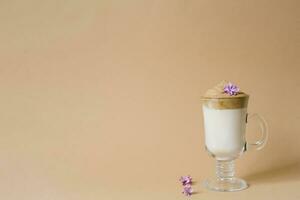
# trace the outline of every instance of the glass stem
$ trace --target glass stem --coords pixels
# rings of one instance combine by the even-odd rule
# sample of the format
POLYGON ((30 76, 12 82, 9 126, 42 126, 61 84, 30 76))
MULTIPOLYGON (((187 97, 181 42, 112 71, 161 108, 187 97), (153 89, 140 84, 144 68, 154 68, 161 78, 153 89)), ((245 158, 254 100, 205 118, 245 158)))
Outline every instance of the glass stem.
POLYGON ((234 177, 235 173, 235 165, 234 160, 228 161, 223 161, 217 160, 216 163, 216 175, 218 179, 225 180, 232 179, 234 177))

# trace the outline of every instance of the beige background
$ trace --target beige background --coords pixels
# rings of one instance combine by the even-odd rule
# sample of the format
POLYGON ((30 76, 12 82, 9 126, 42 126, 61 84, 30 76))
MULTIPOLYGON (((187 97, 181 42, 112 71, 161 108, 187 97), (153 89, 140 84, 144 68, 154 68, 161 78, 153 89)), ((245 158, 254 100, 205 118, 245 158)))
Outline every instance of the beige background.
MULTIPOLYGON (((4 200, 20 199, 24 200, 113 199, 184 199, 180 192, 181 188, 178 181, 180 175, 191 174, 197 182, 194 186, 198 193, 192 199, 244 199, 248 197, 282 199, 289 195, 289 199, 300 199, 300 179, 298 162, 300 158, 300 105, 299 53, 300 49, 300 1, 268 1, 264 0, 246 1, 229 0, 225 1, 203 0, 162 0, 62 1, 57 0, 41 1, 11 1, 1 0, 0 5, 0 134, 0 197, 4 200), (248 190, 236 193, 212 193, 203 189, 200 184, 206 176, 213 175, 214 162, 204 150, 202 114, 200 97, 203 92, 223 79, 232 80, 251 95, 249 110, 264 115, 270 126, 269 144, 262 151, 246 153, 237 163, 238 175, 247 179, 253 185, 248 190)), ((256 138, 249 130, 249 138, 256 138)))

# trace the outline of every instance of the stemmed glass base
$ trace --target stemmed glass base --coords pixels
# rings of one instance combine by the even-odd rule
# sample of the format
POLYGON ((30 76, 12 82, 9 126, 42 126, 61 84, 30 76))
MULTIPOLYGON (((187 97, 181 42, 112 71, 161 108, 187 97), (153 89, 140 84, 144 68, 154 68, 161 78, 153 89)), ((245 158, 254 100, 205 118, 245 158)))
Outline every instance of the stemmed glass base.
POLYGON ((227 180, 223 179, 211 178, 213 179, 208 179, 204 181, 204 185, 207 189, 215 191, 226 192, 238 191, 246 189, 248 186, 246 182, 242 179, 236 178, 232 178, 227 180))
POLYGON ((216 165, 216 176, 215 178, 211 178, 204 181, 204 185, 207 189, 215 191, 228 192, 235 191, 239 191, 247 188, 248 186, 246 182, 247 181, 234 177, 234 162, 233 160, 229 161, 223 161, 217 160, 216 165))

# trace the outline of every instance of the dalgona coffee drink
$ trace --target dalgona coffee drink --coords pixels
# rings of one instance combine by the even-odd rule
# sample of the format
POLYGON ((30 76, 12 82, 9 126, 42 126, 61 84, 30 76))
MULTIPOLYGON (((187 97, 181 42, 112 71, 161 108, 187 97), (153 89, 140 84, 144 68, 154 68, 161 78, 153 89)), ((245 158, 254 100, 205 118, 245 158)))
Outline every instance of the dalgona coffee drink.
POLYGON ((226 81, 222 81, 214 87, 208 90, 207 91, 202 98, 203 102, 204 130, 205 128, 205 144, 208 151, 215 157, 222 160, 227 160, 232 159, 238 156, 244 150, 245 144, 245 134, 247 110, 249 95, 241 91, 233 84, 226 81))

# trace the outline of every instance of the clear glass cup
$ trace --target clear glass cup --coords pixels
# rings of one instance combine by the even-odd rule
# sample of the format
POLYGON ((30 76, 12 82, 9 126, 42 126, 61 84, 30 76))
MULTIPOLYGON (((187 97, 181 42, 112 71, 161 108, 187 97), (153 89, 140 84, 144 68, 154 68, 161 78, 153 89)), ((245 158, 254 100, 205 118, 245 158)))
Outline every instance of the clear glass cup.
POLYGON ((204 123, 205 145, 206 149, 212 157, 216 159, 216 176, 205 180, 204 185, 207 189, 215 191, 237 191, 245 189, 249 186, 248 185, 245 180, 235 177, 234 161, 244 153, 250 149, 254 149, 258 150, 263 148, 267 141, 268 135, 267 124, 261 116, 257 114, 248 114, 247 109, 249 95, 238 98, 203 98, 203 106, 202 104, 204 123), (261 129, 261 139, 254 142, 247 142, 245 136, 246 124, 253 120, 257 120, 261 129))

